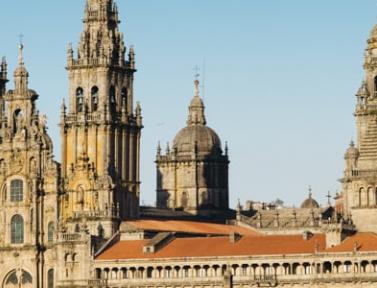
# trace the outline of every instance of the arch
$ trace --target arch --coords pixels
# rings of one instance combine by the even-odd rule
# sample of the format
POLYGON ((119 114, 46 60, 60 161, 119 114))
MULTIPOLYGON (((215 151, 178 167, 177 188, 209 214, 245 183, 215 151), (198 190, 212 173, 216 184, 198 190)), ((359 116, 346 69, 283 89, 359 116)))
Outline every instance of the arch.
POLYGON ((284 263, 282 264, 284 275, 290 275, 291 273, 291 267, 289 263, 284 263))
POLYGON ((83 88, 79 87, 76 90, 76 112, 79 113, 83 112, 84 110, 84 92, 83 88))
POLYGON ((181 199, 181 204, 182 208, 187 208, 188 206, 188 197, 187 192, 184 191, 182 194, 181 199))
POLYGON ((113 84, 110 88, 109 93, 109 98, 111 111, 113 112, 115 111, 116 103, 116 89, 114 85, 113 84))
POLYGON ((4 283, 4 288, 22 287, 31 288, 33 287, 33 279, 30 273, 22 269, 18 269, 10 272, 6 277, 4 283))
POLYGON ((111 279, 117 279, 118 277, 118 268, 113 268, 111 271, 111 279))
POLYGON ((121 277, 122 279, 126 279, 127 277, 127 268, 121 268, 121 277))
POLYGON ((77 260, 77 253, 73 253, 72 256, 72 262, 76 262, 77 260))
POLYGON ((345 261, 343 265, 343 270, 345 273, 349 273, 352 272, 352 262, 350 261, 345 261))
POLYGON ((146 278, 152 278, 153 276, 153 267, 148 267, 146 271, 146 278))
POLYGON ((51 243, 54 241, 55 227, 54 222, 49 222, 48 227, 48 242, 51 243))
POLYGON ((95 271, 95 279, 101 279, 102 277, 102 272, 100 268, 96 268, 95 271))
POLYGON ((373 198, 373 188, 371 187, 369 187, 367 191, 366 200, 366 206, 368 207, 370 206, 372 201, 371 201, 373 198))
POLYGON ((363 200, 362 202, 363 197, 364 189, 362 186, 359 190, 358 195, 358 206, 361 207, 362 207, 363 203, 362 204, 363 200))
POLYGON ((13 119, 14 123, 13 128, 14 133, 16 133, 20 131, 23 127, 23 118, 24 118, 22 110, 18 108, 19 109, 16 109, 13 115, 13 119))
POLYGON ((332 271, 332 263, 328 261, 327 261, 323 263, 323 273, 327 274, 325 273, 330 274, 332 271))
POLYGON ((54 288, 54 269, 49 269, 47 273, 47 288, 54 288))
POLYGON ((186 265, 187 266, 183 266, 182 273, 182 277, 185 277, 186 278, 190 276, 189 273, 191 267, 186 265))
POLYGON ((105 231, 102 225, 103 224, 99 224, 97 228, 97 232, 99 237, 104 238, 105 234, 105 231))
POLYGON ((127 107, 128 99, 128 91, 126 87, 123 87, 121 90, 121 102, 123 107, 127 107))
POLYGON ((339 261, 335 261, 333 264, 333 271, 338 274, 339 273, 341 272, 342 263, 339 261))
POLYGON ((75 233, 79 233, 80 232, 80 228, 79 224, 76 224, 75 227, 75 233))
POLYGON ((23 200, 23 187, 24 189, 23 181, 20 179, 15 179, 11 181, 10 186, 10 201, 13 202, 22 202, 23 200))
POLYGON ((24 221, 22 217, 23 216, 16 214, 18 215, 14 215, 11 219, 11 243, 14 244, 22 244, 24 241, 24 221))
POLYGON ((98 110, 99 93, 99 88, 97 86, 93 86, 91 90, 91 108, 92 112, 94 112, 98 110))
POLYGON ((369 264, 370 263, 366 260, 364 260, 359 264, 361 264, 360 269, 361 267, 361 271, 360 272, 362 273, 366 273, 367 271, 368 273, 367 268, 369 264))
POLYGON ((374 92, 376 95, 377 89, 377 76, 375 76, 374 79, 374 92))

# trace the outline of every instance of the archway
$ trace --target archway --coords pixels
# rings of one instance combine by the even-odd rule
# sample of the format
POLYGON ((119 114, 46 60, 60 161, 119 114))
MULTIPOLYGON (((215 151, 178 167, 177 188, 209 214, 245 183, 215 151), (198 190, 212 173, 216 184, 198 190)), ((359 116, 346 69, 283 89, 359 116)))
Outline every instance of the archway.
POLYGON ((16 269, 12 271, 6 276, 6 277, 3 284, 3 288, 17 288, 21 287, 26 288, 32 288, 33 286, 33 280, 31 274, 26 271, 22 269, 16 269))

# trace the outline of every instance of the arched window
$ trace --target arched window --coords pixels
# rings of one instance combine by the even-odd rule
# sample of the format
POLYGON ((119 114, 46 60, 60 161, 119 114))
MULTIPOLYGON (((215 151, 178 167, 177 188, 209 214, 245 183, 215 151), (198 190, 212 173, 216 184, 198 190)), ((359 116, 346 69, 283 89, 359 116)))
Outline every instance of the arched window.
POLYGON ((126 107, 127 105, 128 97, 128 93, 127 88, 123 87, 125 88, 122 88, 121 93, 121 100, 122 106, 126 107))
POLYGON ((51 243, 54 241, 54 232, 55 228, 54 226, 54 222, 50 222, 48 225, 48 242, 51 243))
POLYGON ((23 200, 23 181, 19 179, 14 179, 16 180, 12 180, 10 184, 10 201, 13 202, 22 202, 23 200))
POLYGON ((47 288, 53 288, 54 286, 54 269, 50 269, 49 271, 48 269, 47 278, 48 278, 47 281, 47 288))
POLYGON ((374 81, 374 93, 377 94, 377 76, 375 76, 374 81))
POLYGON ((116 102, 116 90, 114 86, 111 86, 110 89, 110 105, 112 113, 114 110, 115 112, 116 102))
POLYGON ((84 92, 82 88, 80 87, 79 86, 76 90, 76 108, 78 113, 83 112, 84 110, 84 92))
POLYGON ((24 241, 24 223, 23 219, 20 215, 16 215, 12 217, 11 222, 11 243, 14 244, 22 244, 24 241))
POLYGON ((104 232, 105 232, 103 227, 100 223, 97 229, 98 231, 98 236, 102 238, 104 238, 104 232))
POLYGON ((91 98, 92 110, 93 112, 97 111, 98 107, 99 90, 97 86, 93 86, 95 87, 92 87, 91 92, 91 98))
POLYGON ((23 127, 23 118, 24 118, 22 110, 18 109, 14 112, 14 133, 16 133, 20 131, 23 127))
POLYGON ((187 208, 188 204, 188 199, 187 192, 183 192, 182 195, 181 200, 181 204, 182 208, 187 208))

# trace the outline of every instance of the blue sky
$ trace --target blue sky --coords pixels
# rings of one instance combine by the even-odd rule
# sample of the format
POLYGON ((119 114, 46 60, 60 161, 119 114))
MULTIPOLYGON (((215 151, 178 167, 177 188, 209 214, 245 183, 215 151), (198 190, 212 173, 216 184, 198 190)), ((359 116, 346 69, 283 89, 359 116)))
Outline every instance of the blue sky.
MULTIPOLYGON (((362 63, 366 40, 372 27, 377 21, 377 1, 325 0, 308 1, 291 0, 117 0, 122 22, 121 29, 125 34, 127 45, 135 45, 138 71, 135 86, 136 99, 142 104, 145 127, 142 140, 142 202, 152 204, 155 200, 155 171, 154 160, 157 142, 172 141, 177 131, 185 125, 188 104, 193 94, 193 66, 206 64, 205 100, 208 125, 217 131, 223 142, 228 141, 230 149, 230 184, 231 204, 235 205, 237 199, 270 201, 279 197, 288 204, 299 205, 307 196, 307 186, 312 184, 314 196, 323 204, 328 190, 334 193, 340 186, 337 180, 342 176, 344 151, 355 134, 353 113, 356 92, 363 78, 362 63)), ((60 159, 60 145, 58 124, 59 108, 63 97, 67 98, 67 78, 65 69, 66 49, 69 42, 77 43, 82 26, 84 0, 53 1, 49 0, 1 0, 0 31, 0 55, 7 56, 11 75, 16 65, 19 33, 24 34, 25 61, 30 74, 30 86, 40 93, 39 109, 48 116, 50 131, 54 141, 56 159, 60 159)))

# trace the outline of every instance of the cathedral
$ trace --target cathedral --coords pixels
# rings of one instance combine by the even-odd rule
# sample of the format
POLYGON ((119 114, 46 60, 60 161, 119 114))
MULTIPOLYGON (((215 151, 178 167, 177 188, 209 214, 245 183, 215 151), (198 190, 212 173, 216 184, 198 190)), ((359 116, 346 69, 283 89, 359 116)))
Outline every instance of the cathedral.
POLYGON ((192 98, 188 108, 187 125, 180 130, 165 151, 158 145, 156 160, 156 207, 140 207, 140 144, 143 121, 140 104, 135 101, 133 86, 136 69, 134 48, 125 46, 125 40, 119 28, 119 13, 115 0, 87 0, 84 11, 83 28, 77 47, 68 46, 66 68, 69 80, 68 103, 62 103, 60 110, 60 128, 61 164, 54 160, 53 143, 47 132, 46 118, 37 108, 38 92, 29 88, 29 73, 24 62, 24 45, 19 45, 18 63, 13 75, 12 89, 8 88, 8 66, 4 57, 0 67, 0 288, 28 287, 33 288, 100 288, 232 288, 261 287, 377 287, 377 26, 373 28, 367 43, 364 66, 365 78, 356 96, 355 114, 358 141, 350 144, 344 156, 345 168, 341 181, 342 188, 334 203, 322 208, 313 197, 311 189, 299 208, 284 207, 280 205, 249 202, 244 205, 238 204, 234 210, 229 207, 228 175, 230 162, 227 145, 207 123, 199 80, 194 81, 192 98))

